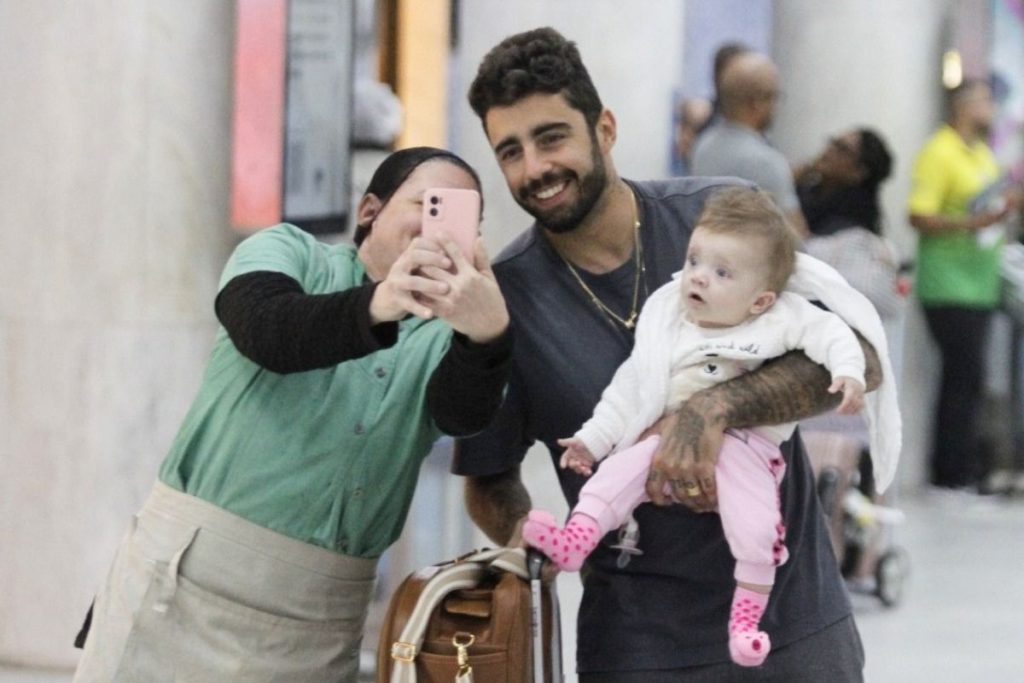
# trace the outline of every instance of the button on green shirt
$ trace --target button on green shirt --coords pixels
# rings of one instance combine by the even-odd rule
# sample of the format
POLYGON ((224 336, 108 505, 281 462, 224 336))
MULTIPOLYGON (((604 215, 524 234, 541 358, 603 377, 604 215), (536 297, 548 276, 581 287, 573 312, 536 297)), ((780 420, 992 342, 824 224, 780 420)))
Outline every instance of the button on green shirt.
MULTIPOLYGON (((326 369, 280 374, 262 368, 238 353, 224 329, 220 329, 198 394, 160 470, 160 481, 292 538, 354 556, 376 558, 400 536, 422 460, 441 433, 425 410, 425 391, 431 375, 449 346, 452 330, 442 322, 410 318, 400 323, 396 344, 326 369)), ((230 259, 221 278, 221 288, 236 275, 256 271, 276 271, 296 279, 309 295, 336 292, 364 284, 365 269, 351 246, 325 244, 293 226, 282 224, 255 234, 241 243, 230 259)))
MULTIPOLYGON (((927 306, 953 305, 980 308, 995 308, 999 303, 1001 242, 990 246, 980 245, 976 232, 963 231, 940 235, 921 235, 919 239, 916 286, 917 297, 927 306)), ((955 130, 947 125, 940 129, 928 142, 916 158, 909 207, 911 214, 928 215, 967 216, 971 200, 998 179, 999 169, 991 151, 985 143, 979 142, 969 146, 955 130)))

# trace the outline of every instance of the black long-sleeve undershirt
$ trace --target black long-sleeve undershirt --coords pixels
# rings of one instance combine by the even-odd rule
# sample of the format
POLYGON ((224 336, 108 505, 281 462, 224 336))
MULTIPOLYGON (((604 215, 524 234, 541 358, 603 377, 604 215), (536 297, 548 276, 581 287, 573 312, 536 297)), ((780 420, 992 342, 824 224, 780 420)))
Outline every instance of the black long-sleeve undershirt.
MULTIPOLYGON (((359 358, 394 344, 398 336, 398 322, 372 324, 368 308, 377 284, 372 283, 335 293, 314 295, 306 294, 296 280, 282 273, 259 271, 237 276, 227 283, 216 299, 215 309, 218 319, 241 354, 270 371, 285 374, 329 367, 348 360, 359 358)), ((501 402, 511 360, 511 333, 507 331, 494 342, 477 345, 460 333, 454 333, 451 345, 428 382, 426 399, 428 412, 442 432, 455 436, 464 436, 478 432, 487 426, 501 402)))
POLYGON ((335 293, 308 295, 296 280, 282 273, 259 271, 237 276, 227 283, 216 299, 214 310, 239 352, 262 367, 281 374, 286 374, 330 367, 344 361, 358 358, 396 343, 399 327, 395 321, 373 325, 369 313, 369 304, 376 286, 372 283, 335 293))
POLYGON ((455 332, 449 349, 433 373, 427 387, 427 400, 428 410, 441 430, 451 436, 469 436, 481 431, 488 426, 503 401, 505 387, 511 367, 512 336, 511 328, 493 342, 482 344, 473 343, 463 334, 455 332))

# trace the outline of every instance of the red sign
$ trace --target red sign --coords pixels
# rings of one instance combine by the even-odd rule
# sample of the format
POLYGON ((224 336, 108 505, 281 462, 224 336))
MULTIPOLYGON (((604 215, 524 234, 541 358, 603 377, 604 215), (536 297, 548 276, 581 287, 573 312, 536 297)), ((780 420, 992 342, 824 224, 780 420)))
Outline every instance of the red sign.
POLYGON ((236 37, 231 194, 231 223, 236 230, 247 233, 282 221, 284 157, 287 28, 288 0, 237 0, 237 33, 236 37))

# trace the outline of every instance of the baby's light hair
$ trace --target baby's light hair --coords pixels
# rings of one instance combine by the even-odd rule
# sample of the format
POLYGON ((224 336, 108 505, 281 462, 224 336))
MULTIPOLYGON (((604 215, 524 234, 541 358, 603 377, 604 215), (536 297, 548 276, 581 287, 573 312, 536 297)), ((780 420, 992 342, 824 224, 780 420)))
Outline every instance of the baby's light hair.
POLYGON ((708 199, 696 226, 715 234, 724 234, 761 240, 765 247, 763 251, 768 267, 767 289, 776 292, 782 292, 795 267, 797 241, 794 232, 770 195, 763 191, 748 187, 737 186, 718 190, 708 199))

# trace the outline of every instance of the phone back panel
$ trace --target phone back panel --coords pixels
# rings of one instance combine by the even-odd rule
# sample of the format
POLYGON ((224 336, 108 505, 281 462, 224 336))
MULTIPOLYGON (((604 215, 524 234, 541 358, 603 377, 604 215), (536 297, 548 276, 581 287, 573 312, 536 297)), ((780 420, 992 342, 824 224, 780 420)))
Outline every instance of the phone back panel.
POLYGON ((451 188, 434 188, 425 190, 423 204, 422 231, 424 236, 436 238, 444 233, 457 244, 465 257, 472 262, 473 258, 473 246, 479 232, 479 223, 481 202, 479 193, 474 190, 451 188))

